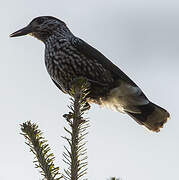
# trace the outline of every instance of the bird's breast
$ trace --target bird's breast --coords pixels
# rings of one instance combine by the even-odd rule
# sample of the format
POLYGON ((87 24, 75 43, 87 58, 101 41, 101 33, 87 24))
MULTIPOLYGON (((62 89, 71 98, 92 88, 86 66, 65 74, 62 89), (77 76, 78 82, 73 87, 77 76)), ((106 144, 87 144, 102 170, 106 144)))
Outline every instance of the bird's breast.
POLYGON ((109 71, 108 71, 99 63, 94 59, 90 59, 85 56, 72 46, 70 44, 68 41, 62 41, 61 39, 61 42, 51 43, 52 44, 46 46, 45 55, 45 62, 47 70, 53 80, 57 83, 62 85, 64 89, 68 89, 72 80, 79 77, 83 77, 87 79, 92 84, 94 92, 97 91, 94 89, 99 89, 98 92, 101 92, 104 88, 106 93, 106 86, 112 84, 114 80, 113 79, 109 71))

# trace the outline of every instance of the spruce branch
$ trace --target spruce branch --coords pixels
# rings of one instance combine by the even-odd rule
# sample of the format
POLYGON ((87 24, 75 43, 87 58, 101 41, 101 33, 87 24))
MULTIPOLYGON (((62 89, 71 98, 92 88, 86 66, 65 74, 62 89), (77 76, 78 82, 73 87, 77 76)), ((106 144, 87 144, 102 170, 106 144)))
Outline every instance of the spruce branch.
POLYGON ((67 170, 65 170, 65 175, 66 173, 65 179, 74 180, 78 180, 82 178, 87 172, 87 150, 85 147, 86 144, 85 137, 88 134, 86 130, 89 126, 88 120, 87 119, 83 117, 84 113, 90 108, 89 104, 86 102, 86 98, 89 92, 88 89, 89 85, 86 80, 85 81, 83 78, 79 78, 74 81, 73 82, 72 87, 70 91, 71 99, 70 97, 71 103, 72 104, 68 107, 71 111, 67 114, 63 115, 66 120, 69 126, 69 128, 64 128, 67 133, 69 137, 63 137, 68 143, 68 149, 65 145, 65 151, 63 154, 63 161, 69 166, 67 170))
MULTIPOLYGON (((87 149, 85 146, 87 142, 86 139, 86 135, 88 134, 87 129, 89 127, 89 123, 88 119, 83 117, 87 111, 90 107, 86 100, 87 100, 87 96, 89 92, 89 85, 86 80, 82 78, 77 78, 73 83, 71 87, 70 93, 71 97, 71 103, 69 107, 70 111, 68 114, 63 115, 66 120, 68 127, 64 127, 64 130, 67 132, 68 136, 63 137, 66 141, 68 145, 64 147, 65 151, 63 153, 63 160, 68 166, 68 168, 64 170, 65 174, 63 176, 59 171, 59 167, 55 167, 54 162, 55 157, 54 157, 53 153, 50 153, 50 148, 45 139, 42 135, 41 131, 35 123, 31 123, 31 121, 28 121, 22 124, 21 123, 21 128, 22 134, 26 140, 26 144, 30 147, 30 151, 35 155, 35 159, 33 162, 35 163, 35 167, 40 169, 41 175, 47 180, 59 180, 62 178, 66 180, 79 180, 83 178, 87 173, 87 149)), ((120 179, 111 176, 110 180, 118 180, 120 179)))
POLYGON ((38 127, 35 123, 31 123, 31 121, 24 122, 26 123, 21 124, 21 129, 22 133, 21 134, 25 137, 26 141, 26 143, 30 148, 30 152, 31 152, 35 155, 35 159, 33 162, 35 163, 35 167, 40 169, 40 171, 41 175, 45 177, 45 179, 50 180, 58 180, 62 178, 62 176, 59 172, 59 167, 55 167, 54 162, 55 157, 54 157, 53 153, 50 153, 50 149, 51 150, 48 144, 47 145, 47 140, 44 139, 44 137, 42 137, 42 133, 38 127))

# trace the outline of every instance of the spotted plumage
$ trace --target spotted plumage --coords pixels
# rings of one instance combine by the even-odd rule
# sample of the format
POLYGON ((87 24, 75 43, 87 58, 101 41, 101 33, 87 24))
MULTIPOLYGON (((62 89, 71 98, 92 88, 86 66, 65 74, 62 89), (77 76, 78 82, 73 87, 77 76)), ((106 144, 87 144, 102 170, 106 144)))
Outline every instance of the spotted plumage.
POLYGON ((68 93, 74 78, 83 77, 90 83, 90 93, 87 99, 88 102, 94 102, 100 105, 105 106, 123 113, 126 113, 134 119, 140 124, 145 126, 149 129, 158 132, 169 117, 169 113, 164 109, 150 102, 141 90, 131 79, 109 60, 97 50, 79 38, 73 35, 64 22, 56 18, 49 16, 41 16, 43 17, 38 17, 31 21, 29 25, 22 29, 12 34, 11 37, 19 36, 29 34, 44 42, 45 46, 45 64, 48 72, 52 80, 61 91, 68 93))
POLYGON ((98 97, 102 92, 101 91, 101 85, 106 87, 107 89, 114 80, 110 72, 104 68, 101 64, 96 61, 96 59, 90 59, 86 57, 86 56, 82 54, 73 46, 72 45, 75 37, 74 37, 70 39, 69 40, 62 37, 57 39, 56 36, 51 36, 45 43, 46 47, 45 52, 45 62, 47 69, 48 72, 53 80, 59 85, 60 85, 64 92, 68 93, 68 91, 70 88, 71 84, 74 79, 79 77, 81 76, 86 78, 91 84, 95 83, 97 85, 93 85, 94 89, 91 89, 91 96, 96 97, 98 97), (99 92, 100 91, 99 95, 95 95, 95 93, 99 92))

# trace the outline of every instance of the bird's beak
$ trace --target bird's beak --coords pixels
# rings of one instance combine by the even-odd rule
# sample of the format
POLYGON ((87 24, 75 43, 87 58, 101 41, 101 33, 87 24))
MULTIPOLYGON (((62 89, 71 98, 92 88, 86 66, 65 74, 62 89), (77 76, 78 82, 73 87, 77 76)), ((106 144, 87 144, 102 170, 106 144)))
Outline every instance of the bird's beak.
POLYGON ((26 27, 19 30, 11 34, 10 33, 10 37, 16 37, 26 35, 33 32, 33 30, 32 26, 29 25, 27 26, 26 27))

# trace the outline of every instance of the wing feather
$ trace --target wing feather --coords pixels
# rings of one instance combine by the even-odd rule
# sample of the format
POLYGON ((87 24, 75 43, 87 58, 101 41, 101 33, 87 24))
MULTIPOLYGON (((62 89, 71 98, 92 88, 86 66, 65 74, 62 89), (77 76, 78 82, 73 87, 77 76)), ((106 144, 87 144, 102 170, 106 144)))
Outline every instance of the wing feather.
POLYGON ((106 70, 110 71, 114 78, 116 79, 120 79, 125 81, 126 82, 127 82, 133 86, 137 86, 129 77, 114 64, 100 52, 96 49, 94 48, 90 45, 81 39, 76 37, 73 37, 71 40, 72 45, 81 53, 83 54, 90 59, 94 59, 98 61, 106 70))

